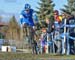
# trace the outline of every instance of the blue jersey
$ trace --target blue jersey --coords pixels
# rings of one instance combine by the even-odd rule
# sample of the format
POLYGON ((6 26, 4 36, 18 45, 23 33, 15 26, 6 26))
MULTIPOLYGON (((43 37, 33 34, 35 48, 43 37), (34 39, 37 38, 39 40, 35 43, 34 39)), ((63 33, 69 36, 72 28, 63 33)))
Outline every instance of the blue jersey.
POLYGON ((30 8, 29 13, 25 13, 27 12, 23 10, 21 13, 20 20, 21 24, 25 23, 29 25, 30 26, 34 26, 33 18, 33 14, 34 12, 32 8, 31 10, 30 8))

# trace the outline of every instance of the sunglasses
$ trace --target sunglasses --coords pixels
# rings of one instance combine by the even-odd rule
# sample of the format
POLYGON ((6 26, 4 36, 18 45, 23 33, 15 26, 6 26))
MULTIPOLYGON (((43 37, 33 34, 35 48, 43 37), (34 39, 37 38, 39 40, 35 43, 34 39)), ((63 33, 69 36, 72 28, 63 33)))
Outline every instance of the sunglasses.
POLYGON ((28 11, 30 10, 25 10, 28 11))
POLYGON ((30 11, 28 9, 24 11, 30 11))
POLYGON ((54 13, 54 15, 59 15, 56 13, 54 13))
POLYGON ((66 15, 61 15, 64 16, 66 15))

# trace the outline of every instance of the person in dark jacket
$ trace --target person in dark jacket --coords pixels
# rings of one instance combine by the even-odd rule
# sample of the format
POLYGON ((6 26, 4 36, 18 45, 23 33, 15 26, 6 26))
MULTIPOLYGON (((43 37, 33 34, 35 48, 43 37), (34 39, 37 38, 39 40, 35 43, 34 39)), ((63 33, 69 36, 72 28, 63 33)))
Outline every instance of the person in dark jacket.
MULTIPOLYGON (((74 39, 69 38, 70 50, 70 54, 75 54, 74 47, 74 39)), ((69 19, 67 20, 67 24, 70 25, 75 25, 75 20, 74 16, 71 15, 69 19)), ((70 37, 75 37, 75 27, 69 27, 71 28, 67 28, 69 29, 69 33, 70 37)))

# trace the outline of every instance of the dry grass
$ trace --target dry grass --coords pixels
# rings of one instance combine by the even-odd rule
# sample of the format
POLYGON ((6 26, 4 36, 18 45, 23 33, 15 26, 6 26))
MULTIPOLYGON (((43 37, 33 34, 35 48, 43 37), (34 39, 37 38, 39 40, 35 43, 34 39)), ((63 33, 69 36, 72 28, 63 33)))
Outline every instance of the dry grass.
POLYGON ((58 60, 75 60, 75 56, 73 55, 65 56, 67 55, 58 55, 46 54, 38 54, 40 55, 32 54, 20 53, 0 53, 0 60, 51 60, 49 59, 58 60))

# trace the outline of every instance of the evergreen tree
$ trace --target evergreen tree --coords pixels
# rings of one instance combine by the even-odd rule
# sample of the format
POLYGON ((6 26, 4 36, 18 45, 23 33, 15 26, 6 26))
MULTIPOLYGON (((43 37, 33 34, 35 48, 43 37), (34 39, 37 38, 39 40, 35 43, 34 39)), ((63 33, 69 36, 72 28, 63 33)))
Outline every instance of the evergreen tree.
POLYGON ((54 21, 53 20, 52 15, 53 17, 53 11, 54 5, 52 0, 40 0, 40 2, 38 3, 40 6, 39 8, 38 6, 38 11, 37 11, 40 22, 41 20, 44 21, 45 21, 45 18, 48 18, 53 21, 50 22, 54 21))
POLYGON ((62 11, 68 14, 73 15, 75 16, 75 0, 67 0, 68 4, 63 6, 65 7, 65 9, 61 9, 62 11))

